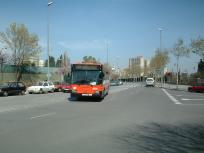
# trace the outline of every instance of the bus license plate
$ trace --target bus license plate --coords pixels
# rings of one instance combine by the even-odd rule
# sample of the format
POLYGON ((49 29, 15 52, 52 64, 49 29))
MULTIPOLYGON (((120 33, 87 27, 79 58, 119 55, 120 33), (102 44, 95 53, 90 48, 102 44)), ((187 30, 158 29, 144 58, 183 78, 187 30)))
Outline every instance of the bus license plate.
POLYGON ((92 96, 92 94, 82 94, 82 96, 92 96))

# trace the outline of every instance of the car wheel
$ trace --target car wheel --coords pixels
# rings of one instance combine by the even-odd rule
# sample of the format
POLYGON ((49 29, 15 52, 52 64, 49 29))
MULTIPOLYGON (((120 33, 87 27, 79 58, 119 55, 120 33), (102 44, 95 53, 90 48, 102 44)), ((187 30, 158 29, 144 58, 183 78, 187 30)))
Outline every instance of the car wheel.
POLYGON ((43 90, 41 88, 39 92, 41 94, 43 94, 43 90))
POLYGON ((193 92, 193 89, 191 88, 187 90, 190 92, 193 92))
POLYGON ((6 91, 4 91, 3 94, 4 97, 7 97, 8 96, 8 92, 6 91))
POLYGON ((23 95, 25 95, 25 91, 23 89, 20 94, 23 95))
POLYGON ((45 94, 47 94, 49 92, 45 90, 45 91, 42 92, 45 94))

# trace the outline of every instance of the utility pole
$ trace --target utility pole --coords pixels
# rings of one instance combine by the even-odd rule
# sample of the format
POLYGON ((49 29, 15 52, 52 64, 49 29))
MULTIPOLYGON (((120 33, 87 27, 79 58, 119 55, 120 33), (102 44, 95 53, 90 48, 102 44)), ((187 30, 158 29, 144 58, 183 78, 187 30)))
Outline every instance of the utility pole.
POLYGON ((107 67, 109 63, 109 56, 108 58, 109 51, 109 47, 108 49, 109 45, 108 47, 108 41, 106 41, 106 45, 107 57, 107 67))
MULTIPOLYGON (((160 53, 162 50, 162 33, 163 29, 162 28, 158 28, 158 29, 160 33, 160 53)), ((161 88, 163 83, 164 67, 163 66, 161 71, 160 69, 161 75, 161 88)))
POLYGON ((50 22, 49 24, 50 20, 49 22, 50 18, 49 15, 50 11, 49 7, 50 9, 50 6, 54 3, 49 1, 51 0, 48 0, 48 2, 47 7, 48 5, 47 12, 47 48, 48 60, 47 64, 48 68, 47 77, 47 81, 51 80, 50 79, 50 58, 49 60, 50 56, 50 39, 49 41, 50 33, 50 22))

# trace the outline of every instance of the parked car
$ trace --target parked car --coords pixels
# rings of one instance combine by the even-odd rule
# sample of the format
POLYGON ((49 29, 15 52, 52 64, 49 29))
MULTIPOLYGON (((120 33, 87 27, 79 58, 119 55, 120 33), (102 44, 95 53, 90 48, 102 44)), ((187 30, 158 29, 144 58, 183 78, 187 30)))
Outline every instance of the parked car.
POLYGON ((63 88, 66 84, 62 82, 54 82, 55 90, 55 91, 59 92, 63 90, 63 88))
POLYGON ((8 82, 6 83, 0 84, 0 95, 6 96, 10 95, 21 94, 19 95, 24 95, 26 91, 26 86, 21 82, 8 82))
POLYGON ((146 87, 150 86, 154 87, 155 83, 154 78, 147 78, 146 81, 146 87))
POLYGON ((123 85, 123 82, 121 81, 119 81, 119 85, 123 85))
POLYGON ((54 92, 55 88, 53 83, 52 82, 42 81, 43 82, 39 82, 35 85, 28 87, 27 91, 28 91, 29 94, 36 93, 41 93, 54 92))
POLYGON ((70 91, 71 93, 71 88, 70 84, 64 84, 62 87, 62 91, 65 92, 69 93, 70 91))
POLYGON ((56 89, 54 83, 50 81, 47 82, 49 87, 50 87, 50 91, 48 92, 54 92, 56 89))
POLYGON ((204 83, 198 83, 193 85, 189 87, 188 86, 188 91, 191 92, 204 92, 204 83))

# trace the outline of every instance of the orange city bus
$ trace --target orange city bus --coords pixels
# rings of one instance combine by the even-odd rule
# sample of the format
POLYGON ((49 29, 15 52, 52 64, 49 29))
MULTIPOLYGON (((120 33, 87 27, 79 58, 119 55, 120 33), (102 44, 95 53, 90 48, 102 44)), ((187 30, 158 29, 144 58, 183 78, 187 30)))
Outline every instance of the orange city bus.
POLYGON ((95 97, 97 98, 102 99, 108 94, 110 85, 109 76, 105 73, 103 71, 103 66, 102 64, 84 63, 80 63, 76 64, 72 64, 71 67, 71 95, 70 93, 71 98, 88 97, 95 97))

